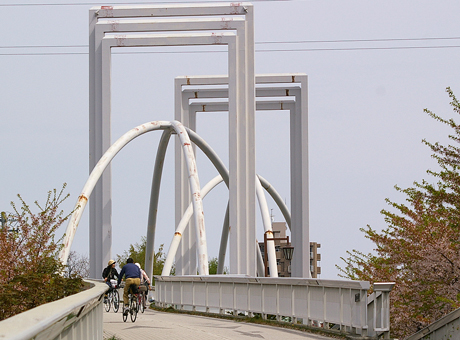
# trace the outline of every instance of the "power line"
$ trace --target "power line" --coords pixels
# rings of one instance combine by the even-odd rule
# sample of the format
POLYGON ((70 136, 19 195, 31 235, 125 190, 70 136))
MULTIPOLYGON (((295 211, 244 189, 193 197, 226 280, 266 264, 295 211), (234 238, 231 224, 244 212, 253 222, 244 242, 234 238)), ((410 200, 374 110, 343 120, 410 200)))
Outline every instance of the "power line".
POLYGON ((404 41, 418 41, 441 40, 453 40, 460 39, 460 37, 424 37, 420 38, 393 38, 371 39, 352 39, 330 40, 308 40, 288 41, 284 42, 280 41, 256 42, 254 44, 287 44, 310 43, 332 43, 365 42, 381 42, 404 41))
POLYGON ((0 46, 0 48, 9 49, 14 49, 19 48, 17 49, 28 48, 88 48, 89 45, 13 45, 9 46, 0 46))
MULTIPOLYGON (((80 2, 70 3, 18 3, 0 4, 0 7, 20 7, 43 6, 90 6, 113 5, 150 5, 153 3, 150 1, 148 2, 110 2, 106 3, 96 2, 98 3, 92 2, 84 2, 78 3, 80 2)), ((252 0, 252 2, 273 2, 302 1, 306 0, 252 0)), ((211 0, 202 0, 199 2, 229 2, 225 0, 221 1, 211 0)), ((174 2, 157 2, 154 4, 170 4, 174 2)))
MULTIPOLYGON (((390 50, 425 49, 435 49, 458 48, 460 47, 460 45, 448 45, 446 46, 410 46, 388 47, 362 47, 340 48, 316 48, 294 49, 269 49, 255 50, 256 53, 269 52, 305 52, 328 51, 351 51, 374 50, 390 50)), ((150 51, 116 52, 112 53, 115 55, 128 54, 173 54, 196 53, 227 53, 227 51, 222 51, 202 50, 200 51, 150 51)), ((64 55, 88 55, 88 52, 45 52, 39 53, 0 53, 0 56, 41 56, 64 55)))
MULTIPOLYGON (((456 40, 460 39, 460 37, 424 37, 420 38, 393 38, 371 39, 352 39, 330 40, 308 40, 286 41, 275 41, 255 42, 256 45, 271 44, 294 44, 317 43, 344 43, 367 42, 386 42, 409 41, 425 41, 448 40, 456 40)), ((0 46, 0 49, 22 49, 45 48, 88 48, 90 45, 10 45, 8 46, 0 46)))
POLYGON ((411 46, 389 47, 363 47, 341 48, 315 48, 307 49, 309 48, 303 49, 275 49, 257 50, 254 52, 302 52, 325 51, 343 51, 366 50, 391 50, 414 49, 437 49, 437 48, 441 49, 448 48, 459 48, 460 45, 448 45, 444 46, 411 46))

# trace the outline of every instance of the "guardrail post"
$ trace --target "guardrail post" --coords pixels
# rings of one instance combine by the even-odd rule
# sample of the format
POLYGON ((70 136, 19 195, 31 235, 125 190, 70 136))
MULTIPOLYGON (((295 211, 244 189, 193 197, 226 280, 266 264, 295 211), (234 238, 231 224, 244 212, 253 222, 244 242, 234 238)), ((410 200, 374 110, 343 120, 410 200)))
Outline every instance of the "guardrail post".
POLYGON ((368 313, 369 335, 375 336, 379 336, 383 335, 383 339, 390 339, 390 302, 389 295, 392 289, 395 284, 394 282, 389 282, 387 283, 374 283, 373 288, 374 292, 368 297, 368 308, 367 306, 368 313))

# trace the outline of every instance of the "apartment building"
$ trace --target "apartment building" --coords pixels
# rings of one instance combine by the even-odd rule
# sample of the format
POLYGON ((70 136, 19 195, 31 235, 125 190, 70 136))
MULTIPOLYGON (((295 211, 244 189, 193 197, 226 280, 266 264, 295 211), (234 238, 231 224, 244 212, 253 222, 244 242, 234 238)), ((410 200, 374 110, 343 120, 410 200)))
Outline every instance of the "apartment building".
MULTIPOLYGON (((276 257, 278 273, 279 277, 291 277, 291 262, 289 252, 293 253, 289 248, 293 248, 290 243, 288 244, 286 232, 287 230, 286 222, 272 222, 273 237, 275 244, 276 257)), ((320 273, 321 275, 321 268, 319 264, 322 255, 317 250, 322 246, 318 243, 314 242, 310 242, 310 269, 312 278, 317 278, 320 273)), ((265 259, 265 242, 259 242, 259 248, 260 248, 266 269, 269 275, 268 265, 265 259)), ((295 255, 295 248, 294 250, 294 257, 295 255)))

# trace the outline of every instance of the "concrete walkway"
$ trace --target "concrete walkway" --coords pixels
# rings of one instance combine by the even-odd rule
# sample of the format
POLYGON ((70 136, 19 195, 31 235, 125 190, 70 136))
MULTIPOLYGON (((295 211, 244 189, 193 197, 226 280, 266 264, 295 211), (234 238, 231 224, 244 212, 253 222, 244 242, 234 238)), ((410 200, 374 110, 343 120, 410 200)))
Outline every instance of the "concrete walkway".
POLYGON ((114 336, 120 340, 160 339, 209 340, 234 340, 255 339, 278 340, 295 340, 299 339, 306 340, 330 340, 332 338, 295 330, 284 329, 276 327, 259 325, 222 319, 183 314, 179 314, 163 312, 148 309, 143 314, 139 313, 136 322, 132 323, 129 317, 126 322, 123 322, 121 312, 115 313, 112 310, 108 313, 104 311, 104 339, 108 339, 114 336))

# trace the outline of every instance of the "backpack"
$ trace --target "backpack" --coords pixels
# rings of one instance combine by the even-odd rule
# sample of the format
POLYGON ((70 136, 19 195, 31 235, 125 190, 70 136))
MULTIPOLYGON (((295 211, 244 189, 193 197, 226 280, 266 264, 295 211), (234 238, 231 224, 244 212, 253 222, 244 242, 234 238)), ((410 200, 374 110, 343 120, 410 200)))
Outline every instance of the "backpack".
POLYGON ((106 278, 107 277, 109 273, 108 272, 108 268, 107 267, 105 268, 104 269, 102 273, 102 278, 106 278))

